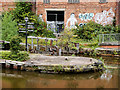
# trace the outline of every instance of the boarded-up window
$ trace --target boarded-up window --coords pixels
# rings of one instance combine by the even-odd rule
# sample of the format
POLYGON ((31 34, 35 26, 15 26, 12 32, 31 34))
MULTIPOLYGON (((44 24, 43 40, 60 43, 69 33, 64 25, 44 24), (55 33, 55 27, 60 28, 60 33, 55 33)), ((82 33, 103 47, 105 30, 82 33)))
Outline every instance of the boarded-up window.
POLYGON ((104 0, 100 0, 100 3, 106 3, 108 1, 104 0))
POLYGON ((43 3, 48 4, 50 3, 50 0, 43 0, 43 3))
POLYGON ((81 1, 79 0, 68 0, 68 3, 79 3, 81 1))

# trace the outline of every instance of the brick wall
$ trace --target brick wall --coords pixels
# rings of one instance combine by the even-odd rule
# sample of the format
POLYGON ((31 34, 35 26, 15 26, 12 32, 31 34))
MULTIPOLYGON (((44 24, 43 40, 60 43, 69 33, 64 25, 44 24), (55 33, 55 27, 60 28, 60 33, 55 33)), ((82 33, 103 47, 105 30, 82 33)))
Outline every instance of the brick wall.
MULTIPOLYGON (((119 15, 120 9, 120 2, 118 3, 112 1, 117 1, 115 0, 108 0, 112 2, 110 2, 102 4, 99 3, 99 0, 97 0, 97 3, 96 0, 91 0, 94 2, 87 2, 87 1, 85 2, 84 0, 80 0, 80 3, 76 4, 71 4, 66 1, 68 0, 51 0, 50 4, 43 4, 43 0, 36 0, 36 2, 31 2, 33 3, 33 7, 32 11, 36 12, 37 15, 42 14, 43 14, 43 18, 45 22, 47 18, 46 17, 46 9, 57 9, 59 10, 64 9, 64 13, 65 13, 64 17, 64 21, 65 25, 66 23, 70 17, 72 12, 73 14, 74 12, 75 16, 76 20, 77 18, 77 22, 78 24, 83 23, 85 23, 89 21, 90 20, 86 20, 86 18, 84 21, 84 17, 87 17, 85 16, 87 15, 88 18, 89 16, 91 20, 99 22, 101 21, 105 19, 104 18, 101 20, 100 21, 99 17, 101 18, 99 14, 98 16, 95 14, 101 13, 103 16, 103 12, 105 9, 107 13, 108 12, 112 10, 116 16, 116 23, 119 24, 120 24, 120 13, 119 15), (83 17, 80 17, 79 14, 83 15, 83 17), (91 16, 92 14, 89 13, 94 13, 93 14, 93 16, 91 16), (97 21, 96 18, 96 17, 98 17, 97 21), (84 13, 88 13, 89 14, 86 14, 84 13)), ((5 11, 14 9, 15 7, 15 2, 12 1, 14 0, 11 0, 11 3, 10 0, 8 1, 10 2, 0 2, 0 6, 2 6, 2 8, 0 8, 0 12, 5 10, 5 11)), ((108 22, 109 20, 110 19, 112 18, 108 18, 108 22)), ((104 23, 106 23, 105 20, 104 23)), ((109 16, 112 17, 114 16, 109 16)))
POLYGON ((8 1, 4 2, 0 2, 1 7, 0 12, 2 12, 12 10, 16 7, 15 6, 16 3, 12 1, 10 2, 6 2, 8 1))
MULTIPOLYGON (((60 3, 56 2, 52 2, 49 4, 43 4, 43 2, 37 2, 36 6, 37 10, 37 14, 40 15, 38 14, 43 14, 43 18, 46 22, 46 10, 44 9, 65 9, 64 21, 65 25, 67 21, 70 17, 71 13, 74 13, 75 14, 75 18, 77 19, 78 24, 83 23, 85 23, 89 21, 90 20, 82 20, 85 16, 86 14, 84 13, 88 13, 87 15, 89 18, 89 13, 93 13, 93 15, 90 19, 94 21, 96 20, 96 21, 100 22, 101 20, 99 20, 99 16, 101 19, 100 15, 97 15, 97 16, 95 15, 99 13, 102 14, 103 16, 106 14, 103 15, 103 12, 106 13, 112 14, 111 15, 113 16, 108 15, 110 16, 105 16, 109 19, 107 19, 105 17, 102 19, 104 24, 105 23, 107 23, 103 20, 106 20, 104 19, 108 20, 108 24, 110 23, 109 20, 110 19, 114 17, 113 15, 116 15, 116 7, 117 3, 115 2, 110 2, 102 4, 101 4, 98 2, 81 2, 77 4, 70 4, 66 2, 58 2, 60 3), (79 14, 82 14, 83 16, 81 19, 79 16, 79 14), (95 19, 96 16, 96 18, 98 17, 98 20, 95 19), (111 13, 108 12, 113 12, 111 13)), ((100 24, 102 24, 101 22, 100 24)))

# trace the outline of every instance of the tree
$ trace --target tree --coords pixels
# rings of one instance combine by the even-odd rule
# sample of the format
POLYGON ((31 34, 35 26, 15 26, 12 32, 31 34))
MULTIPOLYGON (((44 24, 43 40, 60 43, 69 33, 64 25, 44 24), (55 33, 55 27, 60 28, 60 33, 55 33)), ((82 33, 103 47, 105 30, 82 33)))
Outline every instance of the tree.
POLYGON ((15 18, 18 23, 20 22, 24 22, 24 18, 27 17, 31 18, 29 17, 34 14, 32 11, 32 3, 28 2, 17 2, 16 4, 16 8, 12 11, 11 12, 14 16, 14 20, 15 18))
POLYGON ((18 35, 18 31, 17 33, 18 30, 17 27, 17 23, 14 19, 13 21, 13 17, 12 14, 11 14, 7 12, 5 12, 2 16, 2 40, 10 41, 10 40, 13 36, 18 35))

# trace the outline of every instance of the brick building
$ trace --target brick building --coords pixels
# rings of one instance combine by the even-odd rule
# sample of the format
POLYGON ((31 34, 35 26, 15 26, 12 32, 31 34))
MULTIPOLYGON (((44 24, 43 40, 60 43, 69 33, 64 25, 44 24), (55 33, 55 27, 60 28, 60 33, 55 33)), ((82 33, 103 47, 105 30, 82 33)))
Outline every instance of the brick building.
MULTIPOLYGON (((34 0, 33 5, 32 11, 33 10, 38 16, 39 14, 40 19, 44 21, 53 28, 54 31, 56 27, 59 31, 63 30, 61 29, 63 24, 67 27, 73 28, 76 23, 81 26, 82 25, 86 24, 87 22, 91 20, 95 21, 95 22, 103 25, 112 24, 112 22, 115 18, 116 20, 116 24, 119 25, 120 25, 120 1, 116 0, 34 0)), ((15 8, 15 3, 13 1, 15 0, 9 0, 9 2, 5 2, 5 1, 0 3, 0 4, 2 7, 2 9, 0 9, 2 12, 3 8, 6 10, 15 8)))

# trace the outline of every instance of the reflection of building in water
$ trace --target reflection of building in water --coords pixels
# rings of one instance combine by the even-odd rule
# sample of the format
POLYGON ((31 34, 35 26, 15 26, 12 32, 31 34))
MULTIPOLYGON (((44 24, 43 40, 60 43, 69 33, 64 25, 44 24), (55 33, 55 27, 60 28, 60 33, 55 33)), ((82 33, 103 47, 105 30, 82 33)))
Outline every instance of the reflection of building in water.
POLYGON ((104 79, 109 81, 112 77, 112 75, 110 71, 108 70, 107 70, 101 75, 101 79, 104 79))

